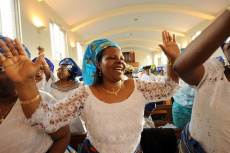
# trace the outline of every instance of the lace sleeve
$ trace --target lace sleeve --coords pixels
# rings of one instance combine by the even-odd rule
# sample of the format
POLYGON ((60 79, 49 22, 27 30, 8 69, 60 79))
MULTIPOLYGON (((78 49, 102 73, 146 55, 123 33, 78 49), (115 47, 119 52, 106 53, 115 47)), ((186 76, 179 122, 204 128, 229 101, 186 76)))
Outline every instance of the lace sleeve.
POLYGON ((85 89, 85 87, 82 87, 75 90, 68 96, 64 99, 58 102, 53 98, 53 97, 45 95, 47 96, 42 95, 42 101, 37 109, 30 119, 28 119, 28 122, 33 126, 40 131, 44 131, 48 133, 52 133, 56 131, 60 128, 73 122, 74 122, 75 118, 81 114, 81 110, 83 109, 84 105, 85 102, 88 96, 88 94, 85 89))
POLYGON ((165 77, 165 80, 161 82, 151 82, 138 79, 136 79, 137 90, 139 90, 142 94, 145 100, 145 102, 156 102, 164 100, 167 100, 171 98, 179 89, 180 88, 179 85, 170 78, 169 77, 165 77))

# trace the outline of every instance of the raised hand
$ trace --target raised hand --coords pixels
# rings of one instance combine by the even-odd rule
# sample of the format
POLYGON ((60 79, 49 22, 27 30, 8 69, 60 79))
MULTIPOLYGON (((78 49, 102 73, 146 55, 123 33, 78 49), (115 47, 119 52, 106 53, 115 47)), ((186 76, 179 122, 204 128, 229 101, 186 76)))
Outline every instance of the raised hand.
POLYGON ((2 67, 4 67, 5 72, 10 79, 16 84, 25 82, 29 80, 34 79, 35 76, 37 71, 42 63, 43 59, 43 54, 40 55, 36 61, 36 63, 33 63, 28 57, 28 56, 21 43, 18 39, 15 39, 14 41, 7 37, 4 39, 6 39, 7 45, 1 40, 0 41, 0 46, 3 51, 4 51, 5 55, 4 57, 3 54, 0 53, 0 62, 2 67))
POLYGON ((44 54, 44 48, 40 46, 36 48, 38 49, 38 55, 43 54, 44 54))
POLYGON ((175 36, 173 33, 173 39, 171 36, 169 33, 170 32, 164 31, 162 31, 162 37, 163 45, 161 44, 159 45, 167 57, 169 61, 173 63, 180 54, 180 51, 178 46, 176 42, 175 36))

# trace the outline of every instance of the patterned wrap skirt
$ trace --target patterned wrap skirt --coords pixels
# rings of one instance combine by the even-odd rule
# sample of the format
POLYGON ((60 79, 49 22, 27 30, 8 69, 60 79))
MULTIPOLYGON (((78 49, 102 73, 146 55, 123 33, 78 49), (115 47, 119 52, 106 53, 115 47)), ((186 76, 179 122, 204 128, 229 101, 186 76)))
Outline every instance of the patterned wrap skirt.
POLYGON ((183 131, 181 136, 181 140, 179 146, 179 152, 182 153, 205 153, 205 151, 203 150, 198 142, 192 138, 189 132, 189 122, 185 127, 183 131))
MULTIPOLYGON (((91 144, 89 140, 87 138, 84 142, 83 147, 81 153, 99 153, 91 144)), ((142 153, 142 151, 140 145, 138 145, 138 146, 134 152, 135 153, 142 153)))

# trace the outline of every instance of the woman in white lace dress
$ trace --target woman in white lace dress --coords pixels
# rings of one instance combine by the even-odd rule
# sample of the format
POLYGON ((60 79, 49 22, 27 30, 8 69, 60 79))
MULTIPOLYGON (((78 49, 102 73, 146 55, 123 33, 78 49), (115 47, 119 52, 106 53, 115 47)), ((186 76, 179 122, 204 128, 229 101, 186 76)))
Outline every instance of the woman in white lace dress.
MULTIPOLYGON (((10 50, 4 43, 0 41, 0 46, 8 57, 3 57, 0 53, 0 61, 4 67, 7 74, 14 82, 25 114, 29 119, 30 124, 42 131, 54 132, 60 128, 74 121, 76 117, 80 115, 87 126, 88 133, 82 152, 119 153, 126 153, 141 152, 139 145, 144 122, 144 108, 147 103, 151 101, 159 101, 169 99, 178 90, 178 78, 172 69, 172 64, 179 55, 179 49, 175 40, 175 36, 171 37, 165 30, 162 33, 164 45, 160 45, 170 61, 168 71, 168 77, 164 83, 150 82, 137 79, 130 79, 122 82, 123 72, 126 65, 120 47, 113 42, 106 39, 96 40, 89 45, 84 56, 83 75, 83 80, 86 85, 75 90, 63 100, 57 103, 53 103, 43 100, 39 94, 33 78, 43 59, 42 54, 38 59, 34 65, 29 59, 24 56, 25 52, 21 46, 20 42, 16 39, 17 50, 8 39, 10 50)), ((64 131, 57 136, 61 137, 64 135, 64 131)))
MULTIPOLYGON (((181 152, 188 152, 195 153, 193 152, 226 153, 230 151, 230 120, 229 116, 230 104, 230 70, 229 66, 223 66, 215 57, 208 59, 216 50, 230 35, 230 7, 206 29, 187 47, 176 61, 174 65, 175 70, 176 70, 181 78, 188 84, 196 86, 196 91, 190 124, 186 126, 182 137, 180 146, 181 152)), ((230 45, 228 42, 224 47, 224 53, 228 62, 230 62, 230 45)))
MULTIPOLYGON (((58 81, 54 81, 57 79, 51 79, 55 77, 52 74, 52 76, 48 81, 45 86, 45 92, 49 93, 58 101, 62 100, 63 99, 73 91, 81 86, 82 85, 78 82, 75 82, 76 77, 78 76, 82 76, 82 73, 80 67, 76 64, 72 58, 64 58, 59 62, 59 66, 60 66, 57 71, 58 81)), ((78 132, 86 132, 86 131, 80 118, 77 117, 74 123, 70 125, 70 127, 71 133, 78 132)))
MULTIPOLYGON (((57 140, 58 131, 50 137, 48 133, 41 132, 34 128, 30 126, 22 109, 20 103, 14 84, 6 74, 0 62, 0 153, 45 153, 49 151, 51 152, 60 153, 64 151, 68 144, 68 140, 70 139, 70 135, 66 135, 60 138, 59 136, 57 140)), ((51 101, 54 99, 50 95, 44 92, 40 91, 40 94, 43 100, 51 101)), ((26 49, 27 53, 25 53, 25 56, 30 55, 28 49, 26 49)), ((5 37, 0 36, 1 40, 5 41, 5 37)), ((2 51, 0 47, 0 53, 4 54, 3 49, 2 51)))

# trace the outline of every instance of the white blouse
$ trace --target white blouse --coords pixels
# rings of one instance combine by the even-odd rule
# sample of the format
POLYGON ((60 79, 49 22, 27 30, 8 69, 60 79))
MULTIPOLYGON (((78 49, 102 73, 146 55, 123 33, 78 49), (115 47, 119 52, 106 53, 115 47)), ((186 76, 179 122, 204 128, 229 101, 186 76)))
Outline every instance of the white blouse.
POLYGON ((39 91, 40 90, 44 91, 45 84, 47 83, 45 74, 44 73, 42 80, 36 83, 36 85, 39 91))
MULTIPOLYGON (((40 132, 36 129, 30 126, 31 125, 27 123, 27 120, 22 110, 19 100, 17 100, 17 101, 6 118, 2 124, 0 124, 0 153, 44 153, 48 151, 53 142, 49 135, 45 133, 41 132, 40 132)), ((49 96, 43 92, 40 92, 41 95, 43 100, 47 100, 49 101, 51 100, 49 96)))
MULTIPOLYGON (((75 83, 77 84, 69 88, 61 88, 56 85, 54 81, 53 82, 51 78, 47 83, 45 87, 45 91, 48 93, 49 93, 58 101, 62 100, 63 99, 71 93, 72 91, 81 86, 81 84, 79 83, 75 83)), ((76 117, 75 122, 69 125, 71 133, 82 132, 86 132, 86 128, 85 128, 84 124, 80 118, 81 117, 76 117)))
POLYGON ((29 120, 31 124, 36 126, 39 130, 50 132, 53 132, 57 130, 61 127, 72 122, 76 117, 80 115, 87 126, 88 130, 87 136, 93 146, 101 153, 106 153, 110 152, 115 153, 133 153, 140 142, 141 133, 143 129, 144 119, 144 108, 148 101, 159 101, 169 99, 179 88, 177 84, 168 77, 164 83, 150 82, 137 79, 134 80, 135 86, 131 95, 124 101, 117 103, 109 104, 99 100, 93 94, 88 86, 81 87, 72 92, 66 99, 54 104, 47 101, 43 100, 39 107, 29 120))
POLYGON ((141 78, 142 79, 148 81, 153 81, 150 76, 151 75, 143 74, 141 78))
POLYGON ((229 115, 230 111, 230 83, 227 79, 224 73, 224 67, 217 59, 213 58, 208 60, 204 65, 205 69, 205 73, 202 80, 199 84, 196 89, 196 93, 194 102, 193 107, 191 120, 189 130, 192 137, 199 142, 204 150, 209 153, 226 153, 230 151, 230 119, 229 115))

